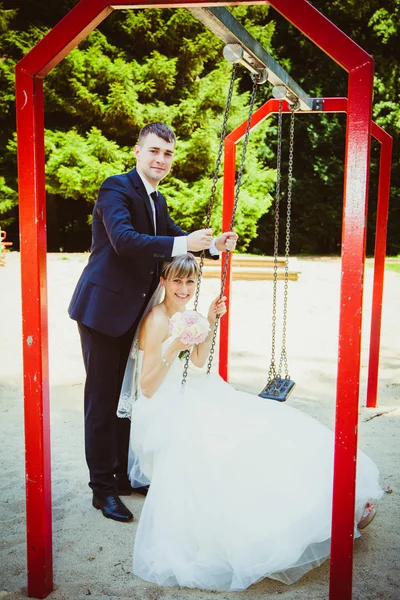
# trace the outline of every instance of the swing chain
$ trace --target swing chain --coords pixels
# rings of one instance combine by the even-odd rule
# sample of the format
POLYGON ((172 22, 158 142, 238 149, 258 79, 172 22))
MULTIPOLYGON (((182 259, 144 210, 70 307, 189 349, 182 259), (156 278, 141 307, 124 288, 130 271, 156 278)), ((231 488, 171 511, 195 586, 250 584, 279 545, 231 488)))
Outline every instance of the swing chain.
POLYGON ((290 379, 288 368, 287 349, 286 347, 287 343, 287 318, 288 296, 289 266, 290 241, 291 233, 291 212, 292 198, 293 176, 294 137, 295 113, 297 109, 295 104, 292 108, 289 104, 289 109, 291 110, 290 123, 289 146, 288 177, 287 200, 286 234, 285 241, 285 263, 284 286, 283 319, 281 353, 279 367, 277 376, 280 377, 284 368, 285 379, 290 379))
POLYGON ((282 148, 282 114, 283 104, 281 100, 279 104, 278 121, 277 156, 276 188, 275 201, 274 228, 274 252, 273 275, 273 295, 272 318, 272 334, 271 361, 268 376, 268 384, 276 377, 276 366, 275 362, 276 346, 276 323, 277 301, 277 287, 278 265, 279 239, 279 218, 281 187, 281 170, 282 148))
MULTIPOLYGON (((219 172, 222 158, 224 142, 225 140, 229 114, 234 88, 234 83, 236 75, 237 65, 233 63, 232 68, 230 84, 223 119, 216 163, 213 178, 213 182, 208 206, 206 216, 205 229, 209 228, 211 220, 212 211, 215 200, 216 193, 219 176, 219 172)), ((202 251, 200 255, 199 268, 195 294, 194 306, 194 310, 197 311, 204 263, 205 251, 202 251)), ((187 352, 184 365, 182 385, 186 384, 190 356, 187 352)))
MULTIPOLYGON (((260 78, 258 75, 253 75, 253 87, 251 96, 246 129, 242 151, 240 164, 237 179, 234 199, 234 203, 230 225, 230 231, 233 231, 235 222, 240 190, 244 171, 245 162, 253 112, 260 78)), ((211 345, 207 367, 207 375, 209 375, 211 370, 215 350, 216 340, 220 316, 217 315, 213 331, 212 343, 211 345)), ((224 292, 230 259, 231 251, 225 251, 222 271, 220 297, 222 299, 224 292)))
POLYGON ((277 280, 279 229, 279 215, 281 196, 281 184, 282 180, 281 171, 282 145, 282 114, 283 110, 282 101, 280 101, 279 108, 277 152, 277 173, 274 230, 274 266, 273 289, 272 318, 272 345, 271 360, 268 375, 268 380, 266 385, 259 395, 260 397, 280 401, 285 401, 295 386, 295 382, 291 380, 289 375, 286 345, 287 341, 287 320, 290 242, 293 175, 294 133, 295 112, 299 109, 300 105, 298 101, 292 106, 288 103, 291 112, 290 125, 288 169, 286 230, 285 243, 284 297, 283 306, 283 318, 281 352, 278 370, 275 363, 276 345, 277 280), (284 368, 284 379, 281 375, 284 368))
MULTIPOLYGON (((233 64, 232 68, 230 84, 223 119, 216 163, 213 175, 213 180, 209 202, 206 215, 205 229, 208 229, 210 225, 212 212, 215 200, 220 168, 223 152, 224 141, 226 136, 226 132, 229 114, 234 88, 234 83, 236 75, 237 65, 233 64)), ((205 256, 205 251, 203 250, 200 255, 199 269, 194 304, 194 310, 197 310, 198 306, 201 282, 205 256)))

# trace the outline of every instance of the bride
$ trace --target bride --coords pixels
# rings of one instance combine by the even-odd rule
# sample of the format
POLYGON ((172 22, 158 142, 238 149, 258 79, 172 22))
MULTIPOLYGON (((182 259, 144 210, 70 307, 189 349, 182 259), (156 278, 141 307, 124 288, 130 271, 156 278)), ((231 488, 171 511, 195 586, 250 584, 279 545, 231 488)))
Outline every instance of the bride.
MULTIPOLYGON (((168 334, 169 319, 178 311, 184 311, 195 291, 198 269, 194 256, 187 254, 175 258, 163 266, 160 282, 165 291, 164 300, 153 307, 143 320, 138 338, 138 398, 132 405, 129 476, 133 486, 143 485, 151 481, 138 526, 134 548, 133 572, 143 579, 164 586, 182 586, 216 590, 243 590, 262 578, 268 577, 290 584, 329 557, 331 524, 333 464, 333 433, 309 416, 287 405, 235 390, 218 376, 191 369, 185 387, 181 385, 184 364, 178 357, 181 351, 190 349, 190 360, 197 368, 205 365, 211 345, 211 332, 204 342, 190 348, 168 334)), ((377 466, 359 450, 356 492, 355 535, 373 519, 375 508, 371 501, 382 496, 377 466)), ((226 313, 224 299, 217 298, 211 304, 207 317, 212 329, 217 316, 226 313)))

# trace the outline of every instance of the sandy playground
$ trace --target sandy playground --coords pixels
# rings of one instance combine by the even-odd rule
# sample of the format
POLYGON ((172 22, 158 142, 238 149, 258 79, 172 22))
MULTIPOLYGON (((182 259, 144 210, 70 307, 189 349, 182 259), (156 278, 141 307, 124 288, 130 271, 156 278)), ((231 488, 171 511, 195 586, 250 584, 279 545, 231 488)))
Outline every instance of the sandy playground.
MULTIPOLYGON (((69 319, 66 311, 74 286, 87 259, 85 254, 49 255, 48 261, 53 511, 54 566, 55 591, 48 597, 52 600, 76 600, 90 597, 95 600, 113 600, 129 598, 133 600, 254 600, 278 597, 282 600, 315 600, 328 598, 329 562, 323 565, 290 587, 271 580, 264 580, 242 593, 212 593, 199 590, 160 588, 132 576, 131 561, 133 540, 144 499, 135 493, 125 501, 136 517, 134 523, 124 524, 108 520, 92 508, 84 457, 82 404, 84 374, 76 325, 69 319)), ((399 467, 400 449, 400 324, 399 311, 400 274, 386 270, 385 283, 378 410, 364 408, 366 386, 373 269, 367 265, 365 281, 359 446, 377 463, 381 473, 381 485, 389 490, 379 502, 377 518, 355 543, 353 600, 400 600, 400 471, 399 467)), ((0 599, 15 600, 26 597, 26 580, 24 458, 19 253, 9 253, 5 267, 0 269, 1 302, 0 321, 1 358, 0 363, 0 599)), ((340 261, 336 259, 318 260, 299 260, 301 272, 299 281, 289 283, 288 351, 291 377, 298 383, 288 402, 331 427, 334 423, 340 271, 340 261)), ((264 387, 269 360, 271 329, 271 281, 234 281, 233 290, 230 381, 235 387, 257 393, 264 387)), ((202 285, 201 311, 205 313, 208 303, 218 294, 219 280, 205 279, 202 285)), ((237 495, 252 494, 251 483, 238 481, 237 495)))

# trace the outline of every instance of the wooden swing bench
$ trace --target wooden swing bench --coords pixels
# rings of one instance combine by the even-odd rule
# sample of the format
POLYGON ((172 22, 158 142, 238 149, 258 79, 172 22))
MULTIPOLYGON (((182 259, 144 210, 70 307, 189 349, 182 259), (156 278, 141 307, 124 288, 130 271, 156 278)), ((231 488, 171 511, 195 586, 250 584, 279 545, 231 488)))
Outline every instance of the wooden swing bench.
MULTIPOLYGON (((274 258, 265 256, 257 256, 234 254, 232 256, 232 276, 234 280, 273 280, 273 274, 274 258)), ((203 276, 207 278, 219 278, 221 275, 221 266, 212 259, 204 259, 203 276)), ((290 257, 289 260, 289 266, 288 279, 292 281, 297 281, 300 273, 298 259, 290 257)), ((277 258, 278 267, 277 280, 284 280, 285 257, 277 258)))

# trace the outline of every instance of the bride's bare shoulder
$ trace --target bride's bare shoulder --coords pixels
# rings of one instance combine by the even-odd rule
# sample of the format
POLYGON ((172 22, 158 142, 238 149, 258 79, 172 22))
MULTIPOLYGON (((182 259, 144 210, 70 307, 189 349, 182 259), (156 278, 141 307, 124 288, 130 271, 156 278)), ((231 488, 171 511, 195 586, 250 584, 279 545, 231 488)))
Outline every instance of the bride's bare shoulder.
POLYGON ((167 333, 169 320, 168 315, 165 308, 162 304, 160 304, 153 307, 145 318, 142 325, 141 331, 145 332, 150 333, 157 331, 157 333, 167 333))
POLYGON ((158 326, 165 323, 168 327, 168 322, 169 320, 167 312, 163 304, 158 304, 152 308, 146 318, 149 322, 158 326))

